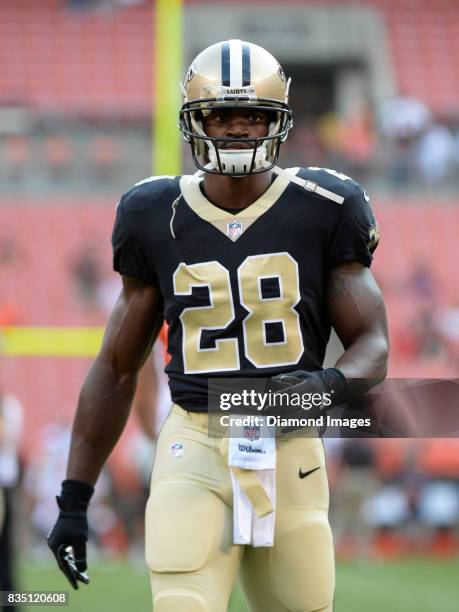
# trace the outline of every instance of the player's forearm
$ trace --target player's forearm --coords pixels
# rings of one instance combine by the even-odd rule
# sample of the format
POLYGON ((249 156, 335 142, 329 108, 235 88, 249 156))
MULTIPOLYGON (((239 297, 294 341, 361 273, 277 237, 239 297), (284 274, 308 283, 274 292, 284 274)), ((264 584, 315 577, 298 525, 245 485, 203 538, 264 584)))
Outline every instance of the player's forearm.
POLYGON ((81 391, 72 432, 72 439, 67 471, 67 478, 94 484, 99 476, 103 466, 119 438, 124 428, 129 414, 136 383, 136 374, 132 373, 117 375, 114 368, 109 363, 102 360, 96 360, 90 370, 81 391))
POLYGON ((388 341, 387 321, 383 299, 379 288, 369 269, 357 262, 352 262, 333 269, 328 278, 327 303, 333 327, 345 347, 345 351, 335 365, 343 374, 347 380, 354 380, 353 384, 348 386, 350 396, 358 395, 359 391, 368 389, 383 380, 387 373, 388 341))
POLYGON ((345 351, 335 365, 343 374, 348 379, 358 379, 365 383, 366 388, 374 386, 383 380, 387 373, 388 349, 388 342, 385 334, 378 332, 367 332, 359 337, 347 347, 345 351))

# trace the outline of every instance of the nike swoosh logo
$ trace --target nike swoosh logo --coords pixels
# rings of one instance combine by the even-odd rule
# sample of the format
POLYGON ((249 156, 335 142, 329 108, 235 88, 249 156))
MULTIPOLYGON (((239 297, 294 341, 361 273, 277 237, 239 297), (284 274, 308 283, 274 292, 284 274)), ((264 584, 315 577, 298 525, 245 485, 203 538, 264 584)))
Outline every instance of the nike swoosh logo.
POLYGON ((319 469, 320 469, 320 465, 319 467, 314 468, 305 472, 302 472, 301 467, 299 470, 299 478, 302 479, 308 476, 319 469))

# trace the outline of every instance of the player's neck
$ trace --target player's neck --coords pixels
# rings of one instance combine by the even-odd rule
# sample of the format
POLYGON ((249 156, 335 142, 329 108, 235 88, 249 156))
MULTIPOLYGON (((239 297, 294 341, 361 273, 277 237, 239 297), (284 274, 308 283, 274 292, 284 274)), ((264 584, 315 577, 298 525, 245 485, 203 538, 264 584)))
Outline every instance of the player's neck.
POLYGON ((245 208, 257 200, 269 187, 272 181, 272 172, 268 171, 250 176, 239 178, 208 173, 204 174, 204 189, 206 197, 213 203, 224 208, 239 209, 245 208))

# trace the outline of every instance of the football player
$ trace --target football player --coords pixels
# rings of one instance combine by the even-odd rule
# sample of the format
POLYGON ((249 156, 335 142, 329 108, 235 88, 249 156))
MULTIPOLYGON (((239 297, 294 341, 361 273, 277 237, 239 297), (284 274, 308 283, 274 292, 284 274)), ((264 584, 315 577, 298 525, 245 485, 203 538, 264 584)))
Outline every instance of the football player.
MULTIPOLYGON (((224 612, 238 571, 251 609, 257 612, 331 612, 334 593, 334 553, 328 517, 328 489, 323 448, 320 438, 286 436, 277 442, 276 495, 273 545, 237 544, 233 526, 234 478, 219 439, 208 436, 208 381, 213 378, 273 377, 290 374, 286 381, 303 391, 320 388, 345 400, 352 379, 382 380, 385 376, 388 347, 385 311, 381 295, 369 269, 379 235, 366 193, 356 181, 335 171, 315 167, 282 169, 277 166, 279 149, 293 124, 288 99, 289 82, 276 59, 262 47, 236 39, 213 44, 195 58, 184 80, 180 127, 199 172, 189 177, 150 177, 125 193, 118 206, 113 234, 114 267, 123 277, 123 288, 107 327, 103 345, 83 385, 75 418, 67 476, 57 500, 61 513, 47 541, 74 587, 86 580, 87 508, 100 471, 126 424, 139 370, 165 318, 168 324, 168 372, 173 408, 160 434, 146 512, 146 548, 155 612, 224 612), (321 368, 332 325, 346 349, 333 368, 321 368)), ((251 470, 239 470, 251 483, 251 470)))

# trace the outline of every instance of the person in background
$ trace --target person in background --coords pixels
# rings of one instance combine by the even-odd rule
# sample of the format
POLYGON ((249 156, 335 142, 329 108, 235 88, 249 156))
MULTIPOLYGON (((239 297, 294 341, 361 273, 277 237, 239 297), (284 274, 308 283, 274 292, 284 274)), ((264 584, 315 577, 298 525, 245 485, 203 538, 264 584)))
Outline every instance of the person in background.
POLYGON ((380 484, 375 463, 374 446, 370 440, 364 439, 344 439, 342 443, 337 461, 338 476, 334 496, 335 501, 333 511, 336 534, 340 541, 341 552, 347 553, 354 552, 360 561, 367 560, 371 555, 371 530, 365 516, 365 501, 374 494, 380 484))
MULTIPOLYGON (((22 429, 23 413, 21 404, 14 396, 5 394, 0 385, 0 591, 17 591, 14 573, 14 548, 13 544, 14 534, 14 499, 20 475, 19 448, 22 429)), ((5 606, 0 609, 4 612, 18 610, 18 606, 5 606)))

